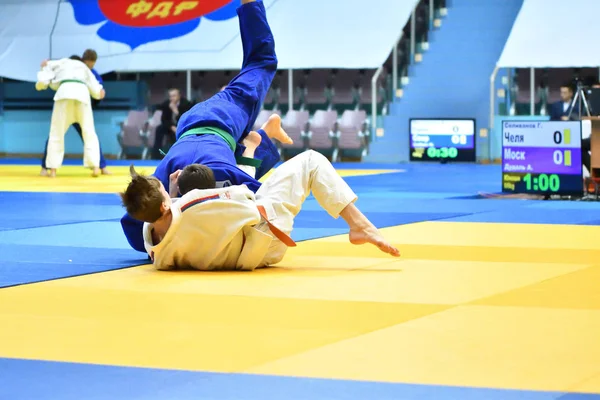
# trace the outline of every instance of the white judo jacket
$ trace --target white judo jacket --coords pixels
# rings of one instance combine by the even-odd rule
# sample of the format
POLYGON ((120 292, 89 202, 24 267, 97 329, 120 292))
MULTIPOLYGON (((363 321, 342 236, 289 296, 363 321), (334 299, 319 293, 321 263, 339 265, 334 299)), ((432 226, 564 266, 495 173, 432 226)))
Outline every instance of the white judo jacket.
POLYGON ((57 91, 53 101, 64 100, 75 100, 85 104, 91 104, 90 94, 94 99, 99 99, 103 87, 98 81, 86 64, 80 61, 66 58, 61 60, 48 61, 46 66, 42 70, 38 72, 37 77, 36 90, 44 90, 49 87, 57 91))
MULTIPOLYGON (((156 269, 161 270, 186 269, 209 270, 252 270, 262 265, 274 238, 264 223, 258 210, 254 193, 244 185, 222 188, 190 191, 172 204, 172 222, 163 240, 157 245, 153 245, 151 233, 152 224, 144 223, 143 233, 146 250, 152 259, 156 269)), ((268 215, 273 213, 273 208, 265 205, 268 215)))

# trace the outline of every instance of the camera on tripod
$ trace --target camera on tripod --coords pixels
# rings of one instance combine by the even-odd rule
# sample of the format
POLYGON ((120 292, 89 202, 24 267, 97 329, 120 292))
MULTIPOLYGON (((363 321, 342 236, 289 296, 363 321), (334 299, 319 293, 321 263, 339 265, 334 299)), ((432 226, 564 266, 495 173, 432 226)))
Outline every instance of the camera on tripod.
POLYGON ((583 82, 579 76, 575 76, 574 80, 577 88, 574 96, 571 103, 568 118, 569 120, 573 119, 577 119, 581 120, 584 110, 587 117, 591 117, 591 114, 587 96, 593 96, 593 91, 588 87, 584 86, 583 82), (578 116, 573 115, 573 111, 577 104, 577 112, 578 116))

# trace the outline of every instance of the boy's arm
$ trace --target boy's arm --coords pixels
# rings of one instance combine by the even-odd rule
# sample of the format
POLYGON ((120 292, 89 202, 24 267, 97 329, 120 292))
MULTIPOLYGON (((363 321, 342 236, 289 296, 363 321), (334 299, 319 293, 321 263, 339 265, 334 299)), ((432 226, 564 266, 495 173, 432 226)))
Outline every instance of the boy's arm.
POLYGON ((56 71, 60 66, 63 60, 57 60, 55 61, 46 61, 42 62, 41 66, 41 70, 37 74, 37 81, 35 86, 37 91, 46 90, 50 84, 56 77, 56 71))
POLYGON ((122 228, 128 242, 132 248, 142 253, 146 253, 143 236, 143 227, 144 223, 140 221, 134 219, 128 214, 126 214, 122 217, 121 222, 122 228))
POLYGON ((92 74, 93 74, 99 83, 99 84, 103 85, 103 79, 101 75, 94 69, 91 69, 92 74))
POLYGON ((182 171, 181 169, 180 169, 169 175, 169 194, 172 199, 179 197, 179 195, 178 178, 182 171))
POLYGON ((85 75, 86 75, 85 82, 88 87, 91 97, 95 99, 100 100, 104 98, 105 94, 103 87, 98 81, 92 71, 86 68, 85 75))

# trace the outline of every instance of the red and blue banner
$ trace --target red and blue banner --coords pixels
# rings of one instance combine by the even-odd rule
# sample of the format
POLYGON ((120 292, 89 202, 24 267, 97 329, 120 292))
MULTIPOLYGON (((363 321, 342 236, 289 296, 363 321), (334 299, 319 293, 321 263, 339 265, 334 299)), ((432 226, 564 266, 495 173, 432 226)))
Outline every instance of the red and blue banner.
POLYGON ((74 10, 75 20, 82 25, 92 25, 103 23, 96 32, 99 37, 108 41, 114 41, 126 44, 133 50, 141 45, 156 41, 174 39, 187 34, 197 29, 203 19, 214 21, 221 21, 237 17, 236 10, 241 4, 241 0, 182 0, 160 1, 136 0, 70 0, 74 10))
MULTIPOLYGON (((102 74, 113 71, 132 72, 235 70, 240 69, 243 56, 236 10, 241 4, 241 0, 21 0, 0 3, 0 76, 27 81, 34 81, 41 61, 47 58, 62 58, 81 53, 88 48, 95 49, 99 56, 96 70, 102 74)), ((267 10, 267 16, 275 37, 279 69, 342 68, 377 68, 385 62, 417 2, 412 0, 345 0, 262 0, 267 10)))

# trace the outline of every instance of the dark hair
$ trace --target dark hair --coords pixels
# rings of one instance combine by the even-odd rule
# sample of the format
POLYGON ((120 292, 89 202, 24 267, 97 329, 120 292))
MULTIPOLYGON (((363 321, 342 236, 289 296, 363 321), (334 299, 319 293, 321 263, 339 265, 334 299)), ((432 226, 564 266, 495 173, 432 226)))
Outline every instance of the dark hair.
POLYGON ((212 189, 216 187, 216 182, 213 171, 210 168, 200 164, 192 164, 185 167, 178 178, 178 182, 179 192, 183 195, 194 189, 212 189))
POLYGON ((143 222, 154 223, 162 216, 161 206, 164 200, 163 194, 161 190, 161 182, 155 177, 148 177, 138 174, 135 170, 133 164, 130 167, 130 174, 132 179, 125 191, 120 194, 123 206, 126 208, 128 214, 132 217, 143 222))
POLYGON ((69 59, 74 60, 82 61, 81 57, 80 57, 77 55, 73 55, 69 57, 69 59))
POLYGON ((98 56, 97 55, 96 51, 92 49, 88 49, 86 50, 85 50, 82 57, 82 61, 90 61, 94 62, 96 61, 98 56))
POLYGON ((567 82, 563 83, 560 87, 561 88, 568 88, 571 92, 575 91, 573 89, 573 85, 571 83, 567 82))

